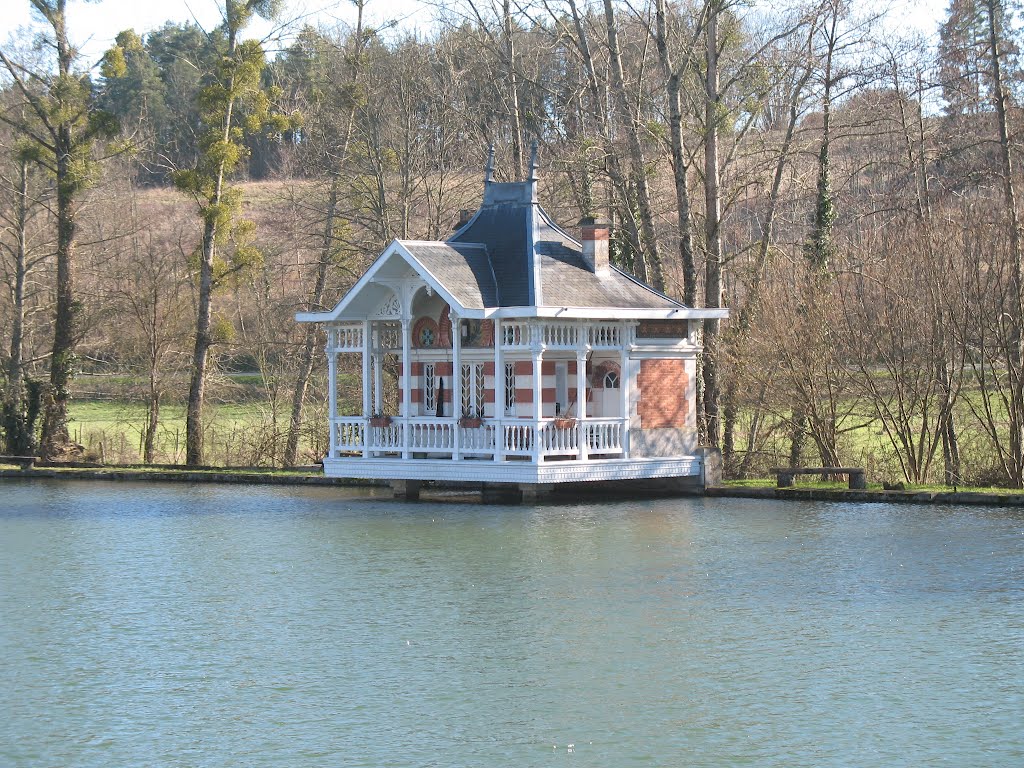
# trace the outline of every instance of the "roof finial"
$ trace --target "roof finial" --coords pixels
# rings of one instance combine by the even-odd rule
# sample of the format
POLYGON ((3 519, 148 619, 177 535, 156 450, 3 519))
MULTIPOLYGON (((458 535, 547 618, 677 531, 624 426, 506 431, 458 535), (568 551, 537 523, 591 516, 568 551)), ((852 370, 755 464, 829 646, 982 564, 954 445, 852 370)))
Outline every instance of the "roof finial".
POLYGON ((531 153, 530 168, 528 181, 537 181, 538 161, 538 142, 535 138, 531 145, 531 153))
POLYGON ((488 158, 485 169, 485 182, 490 182, 493 180, 494 164, 495 152, 493 143, 488 148, 488 158))

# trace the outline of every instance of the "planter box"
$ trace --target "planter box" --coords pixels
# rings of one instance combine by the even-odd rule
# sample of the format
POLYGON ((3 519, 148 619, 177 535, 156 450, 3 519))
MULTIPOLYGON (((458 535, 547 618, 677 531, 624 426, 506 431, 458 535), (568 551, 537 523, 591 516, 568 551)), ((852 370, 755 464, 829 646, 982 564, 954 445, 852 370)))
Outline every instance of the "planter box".
POLYGON ((459 425, 464 428, 480 428, 483 424, 483 419, 478 417, 472 417, 462 416, 459 421, 459 425))
POLYGON ((553 424, 556 429, 571 429, 575 427, 577 420, 574 418, 569 418, 559 417, 554 419, 553 420, 553 424))
POLYGON ((391 416, 380 416, 378 417, 371 417, 369 420, 369 426, 372 428, 381 428, 390 426, 392 422, 391 416))

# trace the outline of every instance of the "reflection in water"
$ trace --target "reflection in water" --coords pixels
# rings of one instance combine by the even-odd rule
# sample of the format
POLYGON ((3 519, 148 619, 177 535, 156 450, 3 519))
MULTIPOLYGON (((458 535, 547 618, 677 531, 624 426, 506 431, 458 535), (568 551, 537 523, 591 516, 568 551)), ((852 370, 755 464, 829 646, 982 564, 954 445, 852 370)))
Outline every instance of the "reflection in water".
POLYGON ((0 729, 0 765, 23 766, 534 766, 567 759, 584 766, 816 766, 1021 765, 1024 761, 1024 585, 1024 519, 1000 510, 681 499, 531 508, 442 503, 401 504, 363 491, 9 482, 0 516, 0 684, 5 693, 0 729))

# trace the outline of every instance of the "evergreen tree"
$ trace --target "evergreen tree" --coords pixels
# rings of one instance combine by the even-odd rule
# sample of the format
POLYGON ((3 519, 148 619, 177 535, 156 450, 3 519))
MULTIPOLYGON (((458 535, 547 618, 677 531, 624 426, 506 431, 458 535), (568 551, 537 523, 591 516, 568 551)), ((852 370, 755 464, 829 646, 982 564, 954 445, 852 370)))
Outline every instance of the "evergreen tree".
POLYGON ((69 39, 66 21, 66 0, 31 0, 32 6, 48 25, 44 40, 57 58, 51 65, 33 69, 30 65, 16 61, 0 49, 0 59, 13 81, 23 105, 21 109, 0 113, 0 118, 12 126, 25 140, 37 162, 53 174, 56 187, 56 303, 49 386, 44 402, 41 450, 44 457, 57 458, 72 450, 67 424, 71 382, 75 368, 75 351, 80 332, 78 325, 79 305, 75 290, 77 222, 81 194, 90 184, 94 176, 93 146, 97 139, 114 136, 118 128, 116 118, 96 105, 88 75, 76 69, 78 52, 69 39))
POLYGON ((217 33, 222 54, 213 69, 205 73, 204 85, 197 98, 202 131, 198 145, 198 158, 194 167, 173 173, 175 185, 195 200, 202 223, 202 240, 196 257, 198 276, 197 322, 186 421, 186 463, 194 465, 203 463, 203 410, 210 351, 216 339, 212 310, 214 292, 231 275, 251 267, 261 259, 260 251, 253 243, 253 225, 240 217, 241 194, 228 183, 245 155, 244 138, 269 124, 278 131, 288 128, 287 122, 270 115, 271 95, 263 85, 264 53, 259 41, 238 39, 255 14, 268 19, 277 11, 275 0, 226 0, 222 9, 224 23, 217 33))

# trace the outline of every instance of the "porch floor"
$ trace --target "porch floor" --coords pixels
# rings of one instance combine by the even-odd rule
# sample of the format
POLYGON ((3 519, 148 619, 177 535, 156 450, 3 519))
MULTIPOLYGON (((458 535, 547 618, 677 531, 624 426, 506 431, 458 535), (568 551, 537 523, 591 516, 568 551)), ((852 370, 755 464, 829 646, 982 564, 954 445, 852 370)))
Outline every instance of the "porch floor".
POLYGON ((324 471, 326 476, 386 480, 421 480, 478 483, 522 483, 543 484, 674 478, 702 478, 703 462, 700 456, 672 457, 603 459, 595 461, 562 460, 537 463, 525 461, 460 460, 423 458, 419 459, 347 457, 324 460, 324 471))

